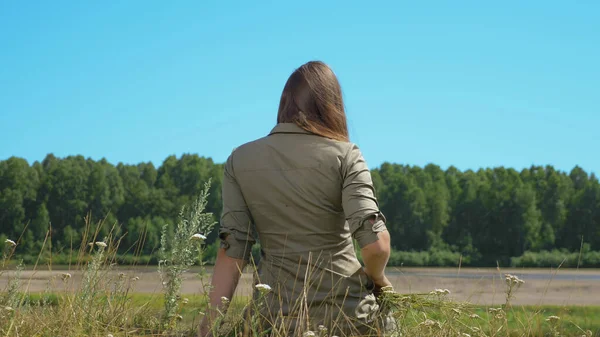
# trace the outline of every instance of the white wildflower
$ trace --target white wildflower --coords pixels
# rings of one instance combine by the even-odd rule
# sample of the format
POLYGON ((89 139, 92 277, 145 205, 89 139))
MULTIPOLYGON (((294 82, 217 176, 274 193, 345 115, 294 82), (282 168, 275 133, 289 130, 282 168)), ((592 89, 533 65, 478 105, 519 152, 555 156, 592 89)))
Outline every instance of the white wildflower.
POLYGON ((125 278, 126 275, 124 275, 126 274, 122 272, 118 274, 119 278, 121 279, 125 278))
POLYGON ((421 325, 427 326, 431 326, 435 325, 435 322, 433 320, 429 319, 428 319, 420 324, 423 324, 421 325))
POLYGON ((13 247, 17 245, 15 241, 8 239, 6 239, 5 242, 5 244, 8 244, 9 246, 13 246, 13 247))
POLYGON ((182 301, 183 304, 187 304, 189 302, 188 298, 183 298, 182 301))
POLYGON ((15 310, 11 307, 9 306, 7 306, 3 308, 5 309, 3 310, 10 311, 8 312, 13 311, 15 310))
POLYGON ((474 319, 478 319, 481 317, 477 314, 473 313, 474 314, 469 315, 470 318, 474 319))
POLYGON ((115 337, 111 334, 108 334, 107 337, 115 337))
POLYGON ((95 245, 93 244, 95 243, 91 242, 87 244, 88 246, 92 247, 95 245))
POLYGON ((65 281, 71 278, 73 276, 69 273, 63 273, 62 272, 61 277, 63 280, 64 281, 65 281))
POLYGON ((140 278, 136 276, 130 279, 132 281, 138 281, 140 278))
POLYGON ((319 332, 324 333, 326 333, 328 330, 325 326, 321 325, 319 325, 318 328, 319 332))
POLYGON ((272 288, 269 285, 265 284, 259 284, 255 285, 255 288, 259 290, 260 292, 264 294, 270 292, 272 288))
POLYGON ((420 325, 431 328, 432 327, 436 327, 441 328, 441 324, 437 321, 432 320, 430 319, 426 319, 425 321, 420 323, 419 325, 420 325))
POLYGON ((192 234, 191 240, 203 242, 204 241, 208 238, 207 237, 201 234, 194 234, 193 236, 192 234))
POLYGON ((224 305, 229 304, 230 300, 227 297, 223 296, 221 298, 222 305, 223 303, 224 305))
POLYGON ((461 336, 466 337, 471 337, 471 335, 466 333, 462 333, 461 336))
POLYGON ((316 336, 316 334, 312 331, 308 331, 304 333, 303 336, 304 337, 309 337, 316 336))
POLYGON ((560 320, 560 317, 556 316, 552 315, 554 316, 549 316, 546 320, 547 322, 551 322, 552 323, 556 322, 560 320))
POLYGON ((509 274, 505 274, 505 279, 508 284, 514 284, 518 285, 526 283, 523 280, 518 277, 514 275, 509 274))
POLYGON ((106 248, 107 246, 108 245, 104 242, 95 242, 96 246, 103 248, 106 248))
POLYGON ((450 291, 447 289, 435 289, 429 294, 436 295, 446 295, 450 294, 450 291))

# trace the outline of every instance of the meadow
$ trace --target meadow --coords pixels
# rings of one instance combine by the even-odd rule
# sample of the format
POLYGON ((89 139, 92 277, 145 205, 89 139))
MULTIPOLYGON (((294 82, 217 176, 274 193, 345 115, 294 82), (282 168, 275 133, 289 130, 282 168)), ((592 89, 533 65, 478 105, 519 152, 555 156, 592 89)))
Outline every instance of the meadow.
MULTIPOLYGON (((43 256, 32 266, 25 266, 12 258, 15 249, 23 241, 7 239, 0 268, 0 335, 8 336, 194 336, 196 327, 206 308, 206 294, 210 271, 203 259, 205 234, 212 230, 214 223, 211 215, 204 212, 207 188, 197 201, 182 211, 170 237, 166 227, 162 230, 159 266, 119 266, 116 262, 119 238, 115 236, 98 237, 98 227, 88 226, 80 246, 72 251, 79 263, 56 267, 43 256)), ((600 274, 599 270, 559 269, 505 269, 499 268, 389 268, 389 274, 394 287, 383 292, 378 299, 381 314, 391 312, 398 328, 385 336, 587 336, 600 336, 600 274)), ((222 314, 212 328, 214 336, 266 336, 254 318, 246 319, 242 314, 246 309, 259 307, 262 299, 250 300, 253 290, 250 266, 243 277, 227 312, 222 314)), ((314 329, 307 326, 297 333, 301 336, 331 336, 325 326, 314 329)), ((270 336, 286 336, 275 329, 270 336)), ((385 335, 374 330, 373 335, 385 335)))

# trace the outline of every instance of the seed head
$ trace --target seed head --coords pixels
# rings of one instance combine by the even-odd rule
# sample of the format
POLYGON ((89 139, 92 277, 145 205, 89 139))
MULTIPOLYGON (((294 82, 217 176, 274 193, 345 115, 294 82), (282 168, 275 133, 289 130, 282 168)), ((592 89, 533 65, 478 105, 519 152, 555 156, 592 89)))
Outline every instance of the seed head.
POLYGON ((556 316, 552 315, 554 316, 549 316, 546 320, 547 322, 554 323, 560 320, 560 317, 556 316))
POLYGON ((8 239, 6 239, 5 242, 5 244, 9 244, 8 245, 13 247, 17 245, 15 241, 8 239))
POLYGON ((261 293, 265 294, 271 291, 272 289, 269 285, 265 284, 259 284, 255 285, 255 288, 261 292, 261 293))
POLYGON ((426 319, 425 321, 420 323, 419 325, 431 328, 432 327, 436 327, 441 328, 441 324, 437 321, 432 320, 430 319, 426 319))
POLYGON ((101 248, 106 248, 107 246, 108 245, 104 242, 98 242, 94 243, 97 244, 95 245, 101 248))
POLYGON ((312 337, 317 335, 312 331, 308 331, 304 333, 303 336, 304 337, 312 337))
POLYGON ((207 237, 203 235, 198 233, 199 234, 196 234, 192 235, 191 240, 202 242, 204 242, 207 238, 207 237))
POLYGON ((393 286, 384 286, 386 287, 382 287, 381 290, 383 292, 394 292, 394 290, 393 286))

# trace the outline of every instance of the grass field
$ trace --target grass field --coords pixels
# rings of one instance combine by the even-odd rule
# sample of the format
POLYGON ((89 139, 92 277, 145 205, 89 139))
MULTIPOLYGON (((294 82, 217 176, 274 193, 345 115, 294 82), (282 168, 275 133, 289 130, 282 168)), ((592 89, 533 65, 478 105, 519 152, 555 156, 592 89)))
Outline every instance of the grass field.
MULTIPOLYGON (((86 233, 78 251, 73 253, 82 258, 76 266, 53 266, 43 262, 31 269, 12 263, 11 259, 19 241, 8 240, 0 265, 0 336, 31 337, 57 337, 194 336, 199 321, 206 311, 206 287, 212 269, 203 265, 204 236, 197 233, 209 233, 213 219, 202 213, 205 194, 178 224, 171 239, 163 234, 160 251, 161 267, 119 267, 114 264, 119 240, 110 237, 96 240, 97 233, 86 233)), ((390 268, 387 273, 394 287, 383 292, 377 300, 377 308, 368 313, 377 316, 392 313, 397 327, 385 336, 495 337, 500 336, 600 336, 600 270, 484 269, 440 268, 390 268)), ((250 272, 243 275, 235 295, 212 326, 213 336, 233 337, 244 336, 265 336, 256 316, 249 317, 244 323, 243 311, 263 307, 262 296, 252 301, 250 296, 254 289, 250 272)), ((310 326, 319 322, 320 317, 308 317, 305 310, 298 318, 302 324, 299 336, 333 337, 322 327, 310 326)), ((290 336, 286 331, 273 331, 270 337, 290 336)), ((337 320, 329 326, 336 328, 337 320)), ((378 328, 376 335, 383 335, 378 328)))
MULTIPOLYGON (((503 317, 498 318, 498 312, 489 312, 501 307, 474 306, 470 311, 449 317, 443 310, 433 310, 427 311, 427 318, 442 325, 451 323, 457 331, 468 331, 471 336, 544 336, 553 335, 553 330, 564 336, 600 336, 600 306, 563 306, 543 305, 535 306, 528 306, 513 306, 509 309, 503 309, 503 317), (561 317, 554 325, 547 319, 552 316, 561 317)), ((162 296, 158 294, 130 294, 129 299, 131 308, 136 308, 144 313, 148 321, 159 320, 164 305, 162 296)), ((197 294, 181 294, 188 301, 181 309, 182 325, 191 327, 197 324, 199 317, 198 313, 205 305, 205 297, 197 294)), ((415 311, 408 314, 400 321, 403 325, 403 329, 414 332, 419 331, 424 321, 423 311, 415 311)), ((38 294, 27 295, 26 301, 35 306, 44 298, 47 303, 52 306, 61 306, 60 300, 66 298, 64 294, 57 293, 51 294, 38 294)), ((104 333, 114 335, 132 336, 151 335, 151 328, 140 325, 138 329, 130 329, 126 333, 115 327, 107 327, 104 333)), ((248 304, 250 298, 243 296, 237 296, 232 302, 228 314, 229 320, 240 316, 243 307, 248 304)), ((455 335, 447 332, 439 336, 450 336, 455 335)), ((456 336, 466 336, 464 332, 458 332, 456 336)), ((432 330, 430 335, 438 335, 432 330)))
MULTIPOLYGON (((442 308, 425 310, 409 310, 399 320, 405 331, 422 332, 422 323, 428 319, 456 330, 456 334, 440 328, 440 336, 461 336, 465 333, 474 336, 544 336, 557 332, 566 336, 600 336, 600 270, 564 270, 514 269, 500 270, 494 269, 422 268, 390 268, 388 272, 397 292, 404 294, 423 293, 438 288, 447 288, 452 292, 446 298, 459 304, 468 301, 471 305, 468 310, 456 315, 442 308), (518 274, 525 282, 513 296, 510 309, 503 306, 506 301, 506 290, 505 273, 518 274), (550 316, 561 317, 554 325, 547 321, 550 316), (504 307, 502 313, 488 311, 504 307), (471 318, 475 313, 479 318, 471 318)), ((125 302, 113 296, 112 301, 128 308, 121 313, 138 322, 127 330, 108 325, 100 335, 127 336, 157 335, 155 326, 160 321, 164 306, 164 296, 159 276, 154 266, 133 268, 114 268, 102 272, 102 279, 137 279, 128 285, 128 294, 124 296, 125 302)), ((72 305, 84 279, 84 270, 71 270, 68 266, 60 266, 52 270, 24 270, 19 273, 20 294, 28 294, 23 297, 23 306, 38 307, 41 302, 53 308, 72 305), (67 284, 60 278, 65 272, 71 275, 67 284)), ((189 332, 196 326, 205 305, 206 298, 201 290, 198 268, 192 268, 183 278, 180 297, 185 300, 178 313, 181 317, 179 325, 189 332)), ((228 312, 228 320, 236 320, 240 315, 242 308, 249 303, 252 281, 250 273, 245 273, 228 312)), ((17 273, 13 270, 5 272, 0 278, 0 289, 9 288, 17 273)), ((105 301, 112 295, 104 291, 99 298, 105 301)), ((438 335, 433 329, 425 335, 438 335)), ((206 280, 210 277, 210 268, 207 268, 206 280)))

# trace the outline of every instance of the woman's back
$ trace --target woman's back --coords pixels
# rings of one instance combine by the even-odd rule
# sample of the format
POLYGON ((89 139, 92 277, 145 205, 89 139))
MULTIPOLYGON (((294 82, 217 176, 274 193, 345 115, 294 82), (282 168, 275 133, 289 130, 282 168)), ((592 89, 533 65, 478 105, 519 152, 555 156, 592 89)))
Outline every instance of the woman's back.
MULTIPOLYGON (((319 324, 326 324, 341 315, 356 318, 356 311, 362 305, 374 305, 374 299, 366 296, 370 293, 368 281, 356 256, 352 238, 371 235, 384 229, 383 221, 365 231, 358 226, 369 215, 379 212, 374 195, 370 174, 359 150, 353 143, 332 140, 314 135, 291 123, 280 123, 265 137, 237 148, 230 156, 225 167, 224 196, 228 200, 222 216, 221 235, 234 233, 239 239, 229 242, 235 245, 240 242, 247 246, 253 242, 250 238, 253 228, 257 231, 263 253, 258 270, 258 283, 265 283, 274 288, 268 299, 268 310, 287 317, 297 315, 303 307, 307 308, 309 317, 321 317, 319 324)), ((345 325, 355 327, 356 321, 345 325)))
MULTIPOLYGON (((352 245, 349 228, 345 227, 345 217, 342 202, 342 166, 344 158, 350 148, 350 144, 335 141, 309 134, 293 124, 280 124, 266 137, 238 148, 233 156, 233 170, 259 235, 262 248, 268 259, 272 257, 297 260, 298 256, 309 252, 328 251, 339 252, 340 247, 352 245)), ((347 260, 356 259, 354 250, 350 250, 347 260)))

